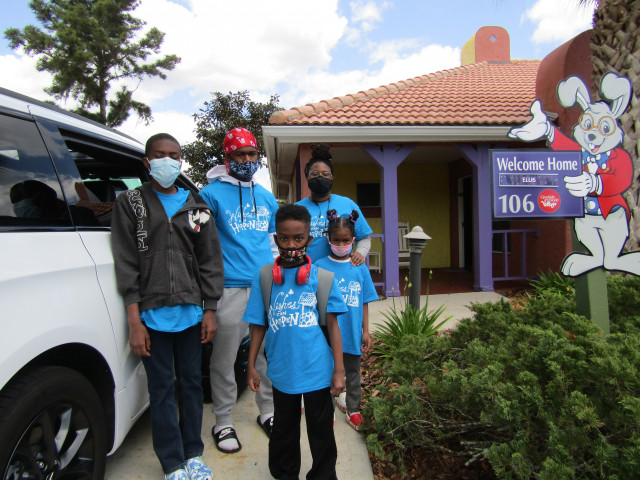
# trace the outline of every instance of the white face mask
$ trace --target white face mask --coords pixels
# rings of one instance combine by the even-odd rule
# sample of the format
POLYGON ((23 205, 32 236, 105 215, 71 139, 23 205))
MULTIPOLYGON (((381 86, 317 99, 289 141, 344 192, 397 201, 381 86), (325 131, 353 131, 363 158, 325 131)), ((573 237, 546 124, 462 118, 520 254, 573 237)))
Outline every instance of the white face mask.
POLYGON ((172 186, 180 172, 181 162, 178 160, 173 159, 169 157, 150 160, 150 175, 164 188, 168 188, 172 186))

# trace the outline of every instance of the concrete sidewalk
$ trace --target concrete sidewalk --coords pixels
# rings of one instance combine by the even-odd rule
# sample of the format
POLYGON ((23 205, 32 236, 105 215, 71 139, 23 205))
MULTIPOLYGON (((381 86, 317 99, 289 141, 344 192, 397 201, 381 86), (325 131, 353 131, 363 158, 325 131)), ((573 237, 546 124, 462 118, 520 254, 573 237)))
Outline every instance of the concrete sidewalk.
MULTIPOLYGON (((205 446, 203 458, 213 469, 215 479, 271 479, 268 468, 268 439, 256 422, 258 411, 254 393, 246 388, 233 410, 235 427, 243 447, 240 452, 233 454, 222 454, 215 447, 211 434, 213 423, 211 404, 205 405, 202 434, 205 446)), ((159 480, 163 478, 162 471, 151 444, 150 418, 147 411, 138 421, 116 453, 108 458, 105 480, 137 479, 142 480, 159 480)), ((336 409, 335 433, 338 450, 337 475, 341 480, 374 480, 364 438, 346 423, 344 415, 336 409)), ((470 317, 472 312, 466 307, 473 303, 497 302, 504 297, 493 292, 473 292, 429 296, 429 311, 443 305, 447 306, 442 318, 452 317, 442 328, 453 328, 460 319, 470 317)), ((376 326, 386 321, 383 315, 395 305, 399 311, 404 304, 405 298, 387 299, 369 303, 370 330, 375 332, 376 326)), ((303 414, 301 437, 302 465, 300 475, 302 479, 311 466, 311 460, 303 414)), ((426 296, 422 296, 421 305, 425 304, 426 296)))

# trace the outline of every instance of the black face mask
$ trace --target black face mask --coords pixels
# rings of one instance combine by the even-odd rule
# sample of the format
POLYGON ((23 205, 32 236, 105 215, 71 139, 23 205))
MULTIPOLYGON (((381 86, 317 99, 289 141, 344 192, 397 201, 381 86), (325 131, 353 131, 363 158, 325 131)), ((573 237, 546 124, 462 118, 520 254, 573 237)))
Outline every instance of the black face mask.
POLYGON ((313 194, 321 196, 325 195, 331 191, 332 186, 333 182, 332 179, 321 177, 317 177, 308 179, 308 186, 310 190, 313 194))

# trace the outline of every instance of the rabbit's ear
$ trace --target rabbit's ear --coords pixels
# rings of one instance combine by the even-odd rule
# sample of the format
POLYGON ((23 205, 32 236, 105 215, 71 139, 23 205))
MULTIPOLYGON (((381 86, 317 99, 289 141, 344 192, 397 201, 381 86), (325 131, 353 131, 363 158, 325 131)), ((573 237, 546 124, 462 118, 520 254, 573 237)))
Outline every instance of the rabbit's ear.
POLYGON ((591 102, 588 88, 580 78, 576 76, 571 76, 558 83, 557 92, 558 98, 561 104, 566 108, 579 104, 583 111, 588 109, 591 102))
POLYGON ((611 102, 611 108, 613 117, 617 119, 621 116, 626 109, 630 101, 632 92, 632 85, 630 81, 627 77, 619 77, 615 72, 610 72, 602 77, 600 90, 604 98, 611 102))

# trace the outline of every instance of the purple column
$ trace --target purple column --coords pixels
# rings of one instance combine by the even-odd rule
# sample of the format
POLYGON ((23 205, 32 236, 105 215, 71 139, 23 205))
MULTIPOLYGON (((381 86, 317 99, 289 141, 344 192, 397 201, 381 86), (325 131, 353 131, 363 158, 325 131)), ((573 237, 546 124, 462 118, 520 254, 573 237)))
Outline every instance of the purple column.
POLYGON ((382 219, 382 232, 384 236, 383 251, 383 260, 384 292, 387 297, 400 295, 399 286, 399 276, 398 253, 399 249, 398 238, 398 199, 397 168, 414 149, 416 145, 403 145, 398 148, 395 144, 385 144, 379 145, 361 145, 361 148, 381 167, 382 219))
POLYGON ((473 212, 474 244, 474 290, 481 291, 494 291, 494 286, 492 272, 492 221, 491 188, 491 171, 488 144, 456 144, 457 148, 473 166, 474 196, 473 212))

